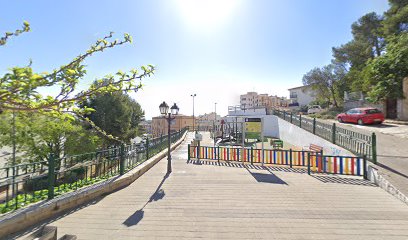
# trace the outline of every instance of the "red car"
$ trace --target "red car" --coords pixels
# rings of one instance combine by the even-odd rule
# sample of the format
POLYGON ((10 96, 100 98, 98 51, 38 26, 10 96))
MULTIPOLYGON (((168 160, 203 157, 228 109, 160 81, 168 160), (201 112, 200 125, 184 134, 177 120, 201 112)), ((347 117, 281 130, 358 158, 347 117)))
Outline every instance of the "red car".
POLYGON ((379 123, 380 125, 384 120, 385 118, 383 113, 379 110, 375 108, 355 108, 347 111, 348 112, 342 113, 337 115, 337 120, 340 122, 347 122, 356 123, 360 125, 367 124, 379 123))

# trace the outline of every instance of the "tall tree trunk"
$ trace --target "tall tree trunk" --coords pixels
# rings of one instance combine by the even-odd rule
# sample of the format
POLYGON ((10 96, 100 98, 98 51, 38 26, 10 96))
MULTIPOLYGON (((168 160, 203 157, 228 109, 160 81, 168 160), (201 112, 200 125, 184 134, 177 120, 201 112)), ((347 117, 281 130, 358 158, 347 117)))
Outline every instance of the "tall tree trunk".
POLYGON ((330 92, 333 99, 333 103, 336 108, 338 107, 337 100, 336 100, 334 88, 332 88, 334 87, 330 88, 330 92))

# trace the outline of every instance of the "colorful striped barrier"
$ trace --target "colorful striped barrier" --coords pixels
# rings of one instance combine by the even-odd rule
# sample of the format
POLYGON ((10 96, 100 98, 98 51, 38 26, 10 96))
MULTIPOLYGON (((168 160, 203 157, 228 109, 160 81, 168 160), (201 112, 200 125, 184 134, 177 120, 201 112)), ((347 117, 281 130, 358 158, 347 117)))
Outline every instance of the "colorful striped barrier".
POLYGON ((366 168, 367 164, 366 159, 362 157, 346 156, 333 156, 323 155, 319 152, 290 150, 271 149, 260 149, 248 148, 226 147, 192 146, 188 145, 188 159, 201 159, 243 162, 248 163, 258 163, 282 165, 301 167, 307 167, 309 172, 362 176, 366 176, 366 168))

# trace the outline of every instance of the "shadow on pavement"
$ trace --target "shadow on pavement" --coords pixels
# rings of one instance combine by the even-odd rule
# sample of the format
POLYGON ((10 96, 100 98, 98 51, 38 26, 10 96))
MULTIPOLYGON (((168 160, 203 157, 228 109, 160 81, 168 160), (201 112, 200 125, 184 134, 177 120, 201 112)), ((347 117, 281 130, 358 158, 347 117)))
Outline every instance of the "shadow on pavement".
POLYGON ((385 123, 379 124, 370 124, 360 125, 353 123, 344 123, 344 122, 339 125, 342 126, 358 127, 375 128, 392 128, 399 127, 398 125, 394 125, 385 123))
POLYGON ((278 184, 282 184, 287 185, 287 183, 278 177, 270 171, 267 172, 269 173, 260 173, 252 172, 247 168, 245 169, 254 177, 257 182, 267 183, 278 184))
POLYGON ((219 166, 226 167, 244 168, 251 169, 263 170, 265 169, 271 172, 272 171, 286 172, 303 173, 307 173, 307 170, 302 168, 292 168, 285 166, 281 166, 265 164, 264 166, 260 165, 250 164, 238 162, 234 162, 222 161, 218 162, 217 160, 188 160, 186 164, 205 165, 219 166))
POLYGON ((162 189, 161 188, 165 181, 170 175, 170 173, 166 173, 166 175, 165 175, 153 194, 151 196, 148 201, 144 204, 142 208, 138 210, 126 219, 122 224, 128 227, 130 227, 136 225, 143 219, 144 215, 144 208, 151 202, 160 200, 164 198, 165 194, 164 190, 162 189))
POLYGON ((376 124, 368 125, 364 125, 365 127, 378 128, 393 128, 398 127, 398 125, 394 125, 386 124, 382 123, 384 124, 376 124))
POLYGON ((378 186, 368 180, 360 179, 348 178, 344 178, 337 176, 328 176, 314 175, 310 175, 314 178, 324 183, 332 183, 345 184, 354 185, 367 186, 371 186, 375 187, 378 186))

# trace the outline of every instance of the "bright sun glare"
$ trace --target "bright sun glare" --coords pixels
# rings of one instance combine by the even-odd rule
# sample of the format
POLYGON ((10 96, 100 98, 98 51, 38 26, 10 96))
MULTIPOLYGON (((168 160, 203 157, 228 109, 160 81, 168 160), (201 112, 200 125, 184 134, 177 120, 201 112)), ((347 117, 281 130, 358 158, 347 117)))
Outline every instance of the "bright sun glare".
POLYGON ((226 22, 231 16, 234 10, 240 1, 238 0, 176 0, 179 9, 183 18, 184 22, 190 25, 198 30, 212 30, 226 23, 226 22))

